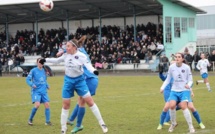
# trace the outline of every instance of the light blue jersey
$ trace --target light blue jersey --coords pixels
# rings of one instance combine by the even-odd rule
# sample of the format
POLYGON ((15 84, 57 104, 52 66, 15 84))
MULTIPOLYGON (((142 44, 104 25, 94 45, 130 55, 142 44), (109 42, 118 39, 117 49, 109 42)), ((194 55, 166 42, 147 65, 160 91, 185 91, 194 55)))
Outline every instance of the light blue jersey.
POLYGON ((48 102, 49 102, 49 98, 47 93, 47 89, 49 89, 49 86, 47 82, 47 78, 44 68, 40 69, 37 67, 36 67, 32 69, 31 70, 26 79, 26 83, 31 87, 31 91, 32 103, 37 102, 43 103, 48 102), (36 88, 33 88, 33 86, 36 86, 36 88))
MULTIPOLYGON (((84 74, 87 80, 87 78, 97 78, 99 77, 94 74, 88 71, 84 65, 84 74)), ((85 50, 85 48, 81 47, 82 48, 78 48, 80 52, 84 53, 87 57, 89 61, 90 61, 90 60, 89 56, 85 50)))

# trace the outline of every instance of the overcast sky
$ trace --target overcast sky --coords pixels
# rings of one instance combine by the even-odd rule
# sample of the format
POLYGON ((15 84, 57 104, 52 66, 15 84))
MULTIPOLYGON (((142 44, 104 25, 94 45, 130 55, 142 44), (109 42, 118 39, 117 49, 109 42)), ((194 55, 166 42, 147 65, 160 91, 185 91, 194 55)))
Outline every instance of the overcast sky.
POLYGON ((186 2, 187 3, 197 7, 206 6, 215 5, 215 0, 180 0, 186 2))

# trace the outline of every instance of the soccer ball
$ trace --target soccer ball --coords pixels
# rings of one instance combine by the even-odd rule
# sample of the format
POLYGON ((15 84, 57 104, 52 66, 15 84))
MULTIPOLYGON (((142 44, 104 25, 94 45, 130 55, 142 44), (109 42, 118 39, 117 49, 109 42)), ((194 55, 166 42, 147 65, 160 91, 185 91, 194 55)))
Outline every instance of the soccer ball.
POLYGON ((46 12, 48 12, 52 10, 54 6, 54 4, 52 0, 41 0, 39 4, 39 5, 41 9, 42 10, 46 12))

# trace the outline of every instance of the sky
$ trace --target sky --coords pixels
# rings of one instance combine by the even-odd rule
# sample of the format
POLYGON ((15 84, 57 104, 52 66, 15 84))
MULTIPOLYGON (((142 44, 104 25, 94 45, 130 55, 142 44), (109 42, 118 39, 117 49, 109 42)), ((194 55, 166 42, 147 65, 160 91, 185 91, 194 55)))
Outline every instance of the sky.
POLYGON ((199 7, 206 6, 215 5, 215 0, 180 0, 183 1, 194 6, 199 7))

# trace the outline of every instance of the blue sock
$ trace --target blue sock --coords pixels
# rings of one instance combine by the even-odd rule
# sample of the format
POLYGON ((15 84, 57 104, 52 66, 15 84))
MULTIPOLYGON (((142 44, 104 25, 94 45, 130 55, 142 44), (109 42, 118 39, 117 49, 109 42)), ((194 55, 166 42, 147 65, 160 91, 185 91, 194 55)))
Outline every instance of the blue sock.
POLYGON ((196 111, 192 113, 194 117, 198 123, 199 125, 201 123, 201 119, 199 114, 198 111, 196 111))
POLYGON ((77 127, 80 127, 82 123, 83 118, 85 114, 85 107, 79 107, 77 118, 77 127))
POLYGON ((37 109, 38 108, 33 107, 29 118, 30 121, 33 121, 33 119, 36 113, 37 109))
POLYGON ((162 112, 160 116, 160 123, 162 126, 166 117, 167 112, 162 111, 162 112))
POLYGON ((169 122, 170 120, 169 110, 168 109, 165 119, 164 123, 165 122, 169 122))
POLYGON ((45 111, 46 123, 50 122, 50 108, 46 108, 45 111))
POLYGON ((69 119, 70 121, 74 121, 77 116, 79 107, 79 105, 77 104, 74 109, 69 119))

